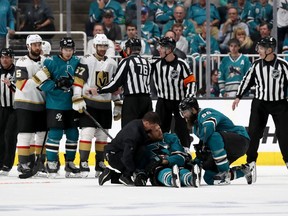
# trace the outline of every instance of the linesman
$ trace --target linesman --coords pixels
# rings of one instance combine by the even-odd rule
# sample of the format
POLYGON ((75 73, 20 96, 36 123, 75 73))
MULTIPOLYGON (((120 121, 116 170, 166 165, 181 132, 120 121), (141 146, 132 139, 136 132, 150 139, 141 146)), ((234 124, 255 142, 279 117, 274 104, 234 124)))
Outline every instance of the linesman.
POLYGON ((288 64, 284 59, 277 57, 274 51, 276 47, 276 39, 270 36, 261 39, 256 46, 256 50, 259 54, 260 58, 256 60, 243 78, 240 85, 235 99, 232 105, 233 110, 237 107, 242 96, 249 90, 251 86, 256 86, 256 93, 251 105, 251 111, 248 130, 251 140, 249 148, 247 152, 247 162, 250 163, 257 160, 258 154, 257 152, 260 140, 262 136, 267 123, 269 114, 272 116, 276 129, 276 134, 284 161, 288 168, 288 146, 287 142, 288 138, 287 128, 288 124, 288 103, 286 98, 287 94, 288 72, 288 64))

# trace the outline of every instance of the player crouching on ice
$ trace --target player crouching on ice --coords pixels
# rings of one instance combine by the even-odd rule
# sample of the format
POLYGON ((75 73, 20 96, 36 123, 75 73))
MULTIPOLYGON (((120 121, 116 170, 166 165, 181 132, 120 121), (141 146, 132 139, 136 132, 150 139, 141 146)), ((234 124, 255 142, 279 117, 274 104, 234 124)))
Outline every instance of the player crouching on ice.
POLYGON ((179 105, 180 114, 187 122, 189 128, 194 128, 194 133, 200 140, 200 145, 195 145, 196 155, 196 159, 193 161, 201 166, 205 171, 203 179, 208 185, 229 184, 231 180, 246 176, 245 177, 248 184, 254 183, 256 180, 256 170, 255 163, 247 164, 230 168, 230 164, 231 164, 246 153, 249 145, 250 139, 244 127, 234 125, 232 121, 226 116, 220 112, 211 108, 200 109, 197 100, 193 97, 185 98, 179 105))

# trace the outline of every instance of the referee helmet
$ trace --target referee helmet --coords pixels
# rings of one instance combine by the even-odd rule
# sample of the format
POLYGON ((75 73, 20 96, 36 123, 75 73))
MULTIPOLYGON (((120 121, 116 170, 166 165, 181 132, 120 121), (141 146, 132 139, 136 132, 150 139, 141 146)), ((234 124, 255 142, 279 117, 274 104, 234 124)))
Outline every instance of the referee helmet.
POLYGON ((274 51, 276 47, 276 43, 277 43, 275 38, 271 36, 267 36, 269 37, 262 38, 257 44, 257 48, 259 46, 265 47, 263 48, 272 48, 273 52, 274 51))
POLYGON ((171 48, 172 50, 175 49, 176 45, 176 41, 172 38, 168 37, 164 37, 160 39, 159 44, 160 46, 165 47, 171 48))

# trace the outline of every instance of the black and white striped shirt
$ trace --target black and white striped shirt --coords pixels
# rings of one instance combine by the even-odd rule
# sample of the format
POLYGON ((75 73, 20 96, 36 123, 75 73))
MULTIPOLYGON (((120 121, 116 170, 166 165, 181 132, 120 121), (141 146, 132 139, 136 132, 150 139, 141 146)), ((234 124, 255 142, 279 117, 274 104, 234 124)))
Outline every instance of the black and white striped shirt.
POLYGON ((164 59, 159 59, 152 63, 152 74, 156 89, 158 97, 169 100, 177 100, 181 101, 183 99, 188 96, 193 96, 195 92, 195 78, 191 72, 187 63, 183 60, 175 56, 175 58, 172 62, 168 62, 164 59))
POLYGON ((260 59, 258 59, 254 62, 249 70, 243 78, 238 89, 236 97, 241 99, 244 94, 253 86, 255 85, 255 98, 260 100, 269 101, 277 101, 281 100, 286 99, 287 94, 288 74, 288 64, 284 59, 278 58, 275 54, 275 58, 270 62, 260 59))
POLYGON ((2 80, 6 79, 10 79, 11 80, 13 76, 15 70, 15 66, 13 65, 12 67, 7 70, 3 69, 0 65, 0 106, 3 107, 13 107, 14 97, 15 90, 15 86, 16 85, 12 84, 8 87, 2 80))
POLYGON ((139 55, 133 54, 128 57, 120 61, 120 62, 115 73, 112 77, 110 82, 99 91, 99 93, 106 93, 110 92, 110 93, 114 92, 121 86, 124 88, 123 95, 146 94, 150 94, 150 89, 151 69, 151 65, 148 60, 143 58, 139 55))

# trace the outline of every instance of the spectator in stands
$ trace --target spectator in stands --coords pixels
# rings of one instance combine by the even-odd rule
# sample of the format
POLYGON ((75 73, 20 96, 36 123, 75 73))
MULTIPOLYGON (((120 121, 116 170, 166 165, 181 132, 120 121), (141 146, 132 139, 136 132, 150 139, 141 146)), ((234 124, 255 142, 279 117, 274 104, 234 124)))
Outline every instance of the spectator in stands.
MULTIPOLYGON (((31 2, 27 7, 25 11, 24 18, 21 23, 19 27, 20 31, 55 31, 54 18, 51 9, 44 0, 31 0, 31 2)), ((50 39, 54 36, 53 34, 49 34, 45 35, 46 34, 41 34, 42 39, 50 39)), ((26 39, 26 34, 25 37, 26 39)))
POLYGON ((165 24, 169 21, 173 19, 173 12, 175 8, 178 4, 178 1, 174 0, 167 0, 162 3, 164 4, 160 6, 156 12, 155 17, 155 21, 156 23, 164 25, 165 24))
POLYGON ((141 10, 141 37, 145 39, 149 45, 152 53, 154 52, 156 45, 157 39, 159 39, 161 35, 160 32, 158 25, 152 21, 148 20, 149 13, 148 12, 148 8, 146 7, 142 7, 141 10))
POLYGON ((180 5, 179 5, 174 8, 174 12, 173 13, 174 19, 168 22, 163 26, 162 35, 165 35, 166 32, 171 29, 174 24, 177 23, 181 23, 184 27, 183 32, 183 36, 187 39, 188 43, 190 42, 192 38, 195 34, 195 29, 193 23, 189 20, 185 18, 186 16, 186 11, 184 7, 180 5))
POLYGON ((176 48, 177 48, 182 51, 186 54, 188 53, 189 46, 188 42, 184 36, 183 35, 184 26, 180 23, 175 23, 172 27, 172 31, 174 31, 176 35, 175 39, 176 43, 176 48))
POLYGON ((125 20, 124 12, 123 11, 122 7, 120 3, 114 0, 99 0, 98 2, 100 10, 102 10, 102 14, 104 10, 108 10, 109 9, 113 11, 114 13, 114 18, 115 16, 114 22, 118 24, 124 24, 125 20))
MULTIPOLYGON (((201 31, 202 33, 195 35, 195 37, 191 40, 190 45, 190 50, 189 54, 196 59, 196 62, 197 66, 201 65, 202 70, 201 74, 202 78, 201 80, 199 76, 200 74, 199 70, 196 70, 196 75, 198 82, 202 82, 202 86, 205 82, 206 64, 206 58, 201 58, 200 59, 201 55, 206 54, 206 22, 204 22, 201 26, 201 31)), ((210 45, 211 53, 212 54, 220 54, 219 46, 218 43, 214 37, 211 37, 210 45)), ((212 61, 217 62, 218 59, 215 56, 213 59, 212 57, 212 61)))
POLYGON ((109 10, 104 11, 103 16, 103 21, 104 33, 108 39, 112 40, 113 41, 118 40, 122 40, 122 35, 120 26, 118 24, 114 23, 114 15, 113 11, 109 9, 109 10))
MULTIPOLYGON (((124 38, 119 44, 117 42, 115 45, 115 49, 122 57, 126 57, 126 56, 123 52, 125 48, 125 43, 126 43, 128 39, 137 38, 137 27, 136 25, 132 23, 128 23, 127 25, 126 23, 126 34, 124 38)), ((143 54, 150 55, 151 53, 150 47, 148 43, 142 37, 141 42, 141 50, 140 54, 143 55, 143 54)))
POLYGON ((89 21, 87 22, 85 27, 87 36, 89 37, 93 37, 93 27, 95 23, 100 23, 102 20, 102 14, 97 0, 93 0, 90 4, 89 11, 89 21))
POLYGON ((256 51, 253 50, 253 42, 249 36, 246 33, 245 29, 238 27, 239 28, 235 28, 233 32, 232 38, 235 38, 239 40, 240 44, 240 48, 239 52, 241 52, 243 54, 252 54, 256 51))
MULTIPOLYGON (((110 57, 114 57, 115 55, 115 47, 114 43, 110 40, 108 38, 108 48, 106 52, 106 56, 110 57)), ((96 23, 95 22, 93 29, 93 34, 94 38, 97 34, 104 34, 104 28, 102 24, 96 23)), ((93 39, 92 39, 88 41, 87 48, 87 53, 85 54, 91 54, 91 55, 95 53, 94 49, 95 49, 94 45, 93 44, 93 39)))
MULTIPOLYGON (((219 89, 218 79, 219 73, 217 69, 213 69, 211 72, 211 76, 210 93, 210 97, 219 97, 220 93, 220 87, 219 89)), ((196 92, 196 96, 199 97, 205 97, 206 95, 206 84, 196 92)))
POLYGON ((234 29, 239 27, 243 28, 248 36, 249 36, 249 29, 246 23, 242 22, 241 21, 236 8, 232 7, 228 9, 228 18, 225 23, 221 24, 219 33, 219 37, 220 45, 219 45, 221 53, 227 53, 228 49, 228 42, 232 37, 234 29))
MULTIPOLYGON (((206 20, 206 0, 199 0, 198 3, 196 3, 190 6, 187 13, 187 18, 193 23, 197 33, 200 33, 201 29, 201 27, 200 27, 206 20)), ((211 4, 210 2, 210 20, 211 34, 217 41, 218 37, 218 34, 219 30, 218 26, 220 21, 220 16, 218 11, 214 4, 211 4)))
POLYGON ((252 50, 254 54, 255 54, 259 53, 256 51, 257 42, 261 40, 263 38, 267 38, 265 37, 271 36, 272 25, 268 23, 264 22, 259 25, 259 29, 260 37, 257 38, 253 40, 254 39, 250 38, 254 41, 252 50))
POLYGON ((268 0, 259 0, 251 10, 250 10, 248 18, 249 21, 247 23, 249 27, 249 29, 250 35, 252 40, 258 40, 260 35, 260 24, 264 22, 268 23, 272 25, 273 23, 273 8, 268 2, 268 0))
POLYGON ((6 46, 6 37, 7 33, 8 33, 10 37, 15 34, 15 28, 14 19, 10 5, 11 4, 7 1, 9 0, 0 0, 1 9, 0 10, 0 49, 5 48, 6 46))
POLYGON ((277 21, 278 39, 278 53, 281 53, 282 51, 283 42, 285 38, 285 36, 288 37, 288 2, 285 0, 280 0, 279 2, 278 0, 279 7, 277 13, 277 21))
MULTIPOLYGON (((136 0, 128 0, 125 9, 125 22, 126 24, 131 23, 135 24, 136 26, 137 13, 136 0)), ((146 0, 141 0, 141 7, 143 7, 147 6, 147 4, 146 0)))
POLYGON ((288 60, 288 37, 284 40, 283 45, 282 53, 285 54, 286 54, 285 59, 287 62, 288 60))
POLYGON ((236 97, 236 94, 241 81, 249 69, 251 65, 251 63, 248 57, 243 55, 239 51, 240 47, 240 43, 238 39, 234 38, 233 38, 228 41, 229 49, 229 55, 223 58, 220 64, 219 69, 219 84, 221 95, 224 97, 236 97))

